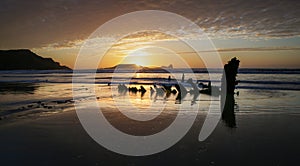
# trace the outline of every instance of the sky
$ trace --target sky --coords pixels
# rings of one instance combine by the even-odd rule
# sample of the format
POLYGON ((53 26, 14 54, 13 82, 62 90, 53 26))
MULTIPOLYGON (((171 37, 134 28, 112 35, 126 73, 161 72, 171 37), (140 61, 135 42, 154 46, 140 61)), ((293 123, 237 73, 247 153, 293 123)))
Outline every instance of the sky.
MULTIPOLYGON (((236 55, 241 61, 241 67, 250 68, 300 68, 300 3, 296 0, 249 0, 245 1, 239 0, 177 0, 151 1, 145 0, 133 1, 125 0, 121 1, 111 0, 107 1, 95 0, 46 0, 0 0, 0 18, 2 22, 0 29, 0 50, 27 48, 44 57, 50 57, 64 65, 73 67, 80 49, 91 34, 99 27, 112 19, 130 12, 145 10, 161 10, 176 13, 196 23, 215 45, 216 50, 199 51, 203 56, 217 50, 224 63, 236 55)), ((109 67, 121 63, 134 63, 147 66, 152 65, 156 66, 173 64, 176 68, 184 66, 175 59, 183 59, 190 67, 205 67, 199 58, 180 41, 172 36, 154 32, 144 32, 128 35, 114 45, 100 63, 98 67, 109 67)))

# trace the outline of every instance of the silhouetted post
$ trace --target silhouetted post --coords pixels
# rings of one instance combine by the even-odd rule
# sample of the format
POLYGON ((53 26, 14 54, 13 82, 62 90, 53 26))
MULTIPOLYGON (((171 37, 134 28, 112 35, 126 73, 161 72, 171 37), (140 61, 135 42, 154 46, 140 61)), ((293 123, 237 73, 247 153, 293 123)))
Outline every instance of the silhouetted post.
POLYGON ((228 62, 228 64, 224 65, 224 72, 222 78, 222 94, 227 93, 225 94, 234 94, 235 86, 237 83, 236 78, 238 71, 240 61, 235 57, 228 62), (225 91, 225 84, 226 86, 226 93, 225 91))
POLYGON ((235 85, 237 85, 236 77, 237 75, 240 61, 235 57, 228 62, 228 64, 224 65, 224 72, 222 77, 221 94, 221 109, 223 109, 222 114, 222 119, 226 124, 227 126, 232 128, 235 127, 236 127, 236 123, 235 119, 234 108, 235 103, 234 96, 235 85))

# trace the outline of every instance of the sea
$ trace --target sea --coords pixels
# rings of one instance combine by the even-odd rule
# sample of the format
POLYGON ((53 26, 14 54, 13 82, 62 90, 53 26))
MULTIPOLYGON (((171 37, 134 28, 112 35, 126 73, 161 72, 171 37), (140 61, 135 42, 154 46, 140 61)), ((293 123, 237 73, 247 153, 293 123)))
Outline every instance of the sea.
MULTIPOLYGON (((130 71, 125 71, 117 73, 112 70, 84 70, 74 71, 56 70, 32 70, 0 71, 0 120, 12 120, 28 118, 37 118, 41 116, 51 116, 52 114, 74 110, 74 94, 76 94, 76 101, 84 103, 88 103, 92 100, 96 100, 102 106, 108 108, 121 107, 128 110, 134 107, 143 114, 154 113, 153 109, 163 107, 175 110, 180 106, 187 111, 192 110, 200 111, 200 113, 207 113, 210 104, 212 99, 209 95, 201 94, 195 97, 190 93, 180 102, 176 101, 178 93, 172 93, 167 96, 165 94, 159 95, 153 95, 154 84, 158 86, 165 83, 180 81, 192 78, 195 83, 200 83, 207 84, 210 80, 214 86, 220 87, 220 79, 223 73, 216 69, 214 70, 200 69, 195 69, 191 70, 183 69, 175 69, 170 72, 157 72, 137 73, 130 71), (121 84, 130 87, 135 87, 139 90, 142 86, 146 89, 146 93, 134 92, 120 93, 117 86, 121 84), (73 92, 79 88, 86 90, 79 94, 73 92)), ((300 69, 250 69, 240 68, 236 79, 240 82, 236 85, 235 106, 235 113, 240 116, 251 114, 279 114, 300 115, 300 69)))

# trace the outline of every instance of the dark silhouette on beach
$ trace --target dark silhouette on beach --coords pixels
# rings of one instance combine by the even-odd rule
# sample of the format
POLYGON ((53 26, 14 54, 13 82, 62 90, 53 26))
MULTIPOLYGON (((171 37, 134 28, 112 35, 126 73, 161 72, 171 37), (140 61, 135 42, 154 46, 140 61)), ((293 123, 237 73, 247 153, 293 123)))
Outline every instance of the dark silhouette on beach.
POLYGON ((175 87, 178 93, 176 99, 175 104, 181 104, 181 101, 184 99, 188 92, 184 86, 180 84, 176 84, 175 87))
POLYGON ((136 95, 139 91, 141 95, 141 98, 143 98, 143 97, 147 91, 141 84, 140 89, 136 88, 138 87, 128 87, 127 89, 127 86, 123 84, 119 84, 118 87, 118 91, 120 95, 124 95, 128 92, 131 94, 136 95))
POLYGON ((162 85, 165 90, 166 96, 165 94, 165 99, 169 98, 171 95, 172 94, 176 94, 177 92, 177 91, 173 89, 172 91, 172 85, 169 85, 165 84, 163 85, 162 85))
POLYGON ((235 104, 234 95, 235 86, 236 86, 238 82, 237 82, 236 78, 238 71, 240 61, 235 57, 234 57, 225 65, 224 66, 224 72, 222 78, 222 83, 221 88, 222 86, 221 101, 221 108, 223 109, 222 114, 222 119, 226 124, 228 127, 235 128, 236 126, 235 114, 234 109, 235 104))
MULTIPOLYGON (((171 75, 167 79, 168 83, 160 84, 154 84, 152 89, 150 86, 150 98, 156 101, 158 97, 162 97, 165 100, 171 96, 171 94, 177 94, 175 101, 175 104, 181 104, 181 102, 185 97, 188 93, 193 97, 191 101, 191 105, 195 104, 197 99, 201 93, 209 95, 215 95, 219 96, 221 94, 221 105, 224 110, 223 116, 222 116, 225 121, 230 120, 229 116, 230 114, 231 119, 234 119, 234 104, 235 106, 234 97, 234 92, 235 86, 238 82, 236 78, 240 61, 235 57, 228 62, 228 64, 224 65, 224 72, 222 78, 221 93, 218 86, 212 86, 211 81, 208 81, 207 85, 203 83, 194 83, 192 78, 189 78, 185 83, 184 72, 182 76, 181 82, 171 82, 171 75), (184 83, 190 84, 192 88, 189 90, 185 89, 184 83), (174 86, 176 90, 171 88, 174 86)), ((139 91, 141 94, 142 99, 145 93, 146 93, 146 89, 141 85, 139 90, 137 87, 131 87, 127 88, 124 84, 118 84, 118 90, 120 94, 124 94, 128 91, 131 95, 132 94, 136 95, 139 91)), ((235 126, 235 120, 228 126, 235 126)), ((236 94, 239 95, 238 91, 236 94)))
POLYGON ((127 89, 126 85, 123 84, 119 84, 118 86, 118 90, 119 94, 124 95, 127 93, 127 89))
POLYGON ((215 86, 213 86, 211 85, 211 81, 208 81, 207 85, 203 83, 200 82, 198 85, 198 87, 200 87, 201 88, 199 92, 202 94, 212 95, 214 96, 218 96, 220 95, 220 91, 219 87, 215 86))
POLYGON ((136 87, 130 87, 129 86, 128 91, 133 94, 137 94, 138 90, 136 87))
POLYGON ((145 94, 147 90, 142 86, 141 85, 139 90, 137 90, 141 93, 141 97, 142 99, 145 94))
POLYGON ((235 86, 236 85, 238 84, 238 80, 237 82, 236 78, 238 71, 240 61, 235 57, 228 61, 228 63, 224 65, 224 72, 222 78, 222 93, 230 94, 234 94, 235 86), (226 93, 225 91, 225 87, 223 86, 226 86, 226 93))
POLYGON ((196 100, 200 94, 200 92, 197 85, 194 83, 192 78, 191 78, 187 80, 187 84, 188 83, 192 86, 193 90, 192 88, 189 92, 192 96, 193 94, 193 100, 192 98, 191 105, 192 105, 196 104, 196 100))
MULTIPOLYGON (((144 86, 141 85, 139 90, 137 87, 128 87, 127 89, 127 86, 123 84, 119 84, 118 87, 118 91, 120 95, 124 95, 128 92, 130 93, 128 94, 136 95, 139 91, 141 95, 141 99, 142 99, 147 91, 144 87, 144 86)), ((152 95, 151 91, 151 87, 150 90, 150 92, 152 95)))
POLYGON ((164 90, 166 89, 162 87, 158 87, 155 83, 153 86, 155 91, 154 101, 156 101, 157 97, 163 97, 164 98, 166 90, 164 90))
POLYGON ((155 91, 151 86, 150 89, 150 97, 152 100, 152 97, 155 92, 155 91))

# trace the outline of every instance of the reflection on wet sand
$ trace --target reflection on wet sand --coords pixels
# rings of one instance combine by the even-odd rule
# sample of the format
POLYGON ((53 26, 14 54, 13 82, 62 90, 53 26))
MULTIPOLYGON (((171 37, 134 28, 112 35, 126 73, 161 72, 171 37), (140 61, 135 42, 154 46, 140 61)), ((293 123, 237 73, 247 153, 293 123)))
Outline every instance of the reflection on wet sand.
POLYGON ((3 93, 26 93, 33 94, 34 92, 38 87, 38 85, 33 83, 22 83, 16 82, 14 83, 0 83, 0 92, 3 93))
POLYGON ((222 96, 222 97, 221 101, 225 101, 226 102, 222 102, 221 107, 222 108, 223 108, 222 116, 222 120, 225 122, 226 126, 231 127, 229 128, 234 128, 236 127, 235 110, 235 102, 234 95, 228 95, 226 96, 222 96), (225 99, 223 98, 226 97, 225 99))

